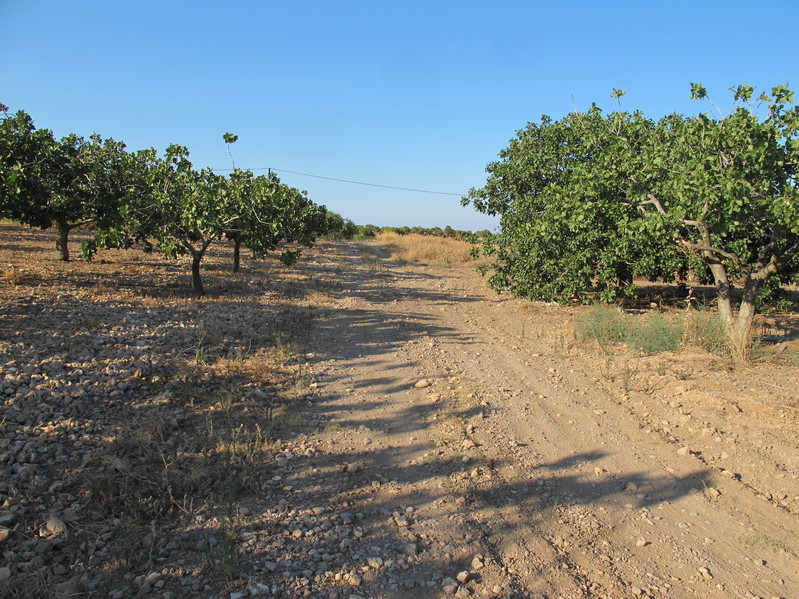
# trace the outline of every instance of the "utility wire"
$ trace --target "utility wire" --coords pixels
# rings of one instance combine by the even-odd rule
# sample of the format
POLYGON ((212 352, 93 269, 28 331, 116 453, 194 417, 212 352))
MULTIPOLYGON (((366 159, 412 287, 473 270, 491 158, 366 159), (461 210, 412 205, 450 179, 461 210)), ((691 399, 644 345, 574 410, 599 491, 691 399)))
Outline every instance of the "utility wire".
MULTIPOLYGON (((268 170, 298 175, 333 181, 359 185, 383 188, 422 193, 454 196, 458 197, 462 197, 466 194, 453 193, 402 187, 370 183, 343 179, 323 176, 293 171, 285 169, 262 167, 264 168, 246 169, 243 170, 260 171, 268 170)), ((211 169, 215 171, 229 172, 235 169, 211 169)))

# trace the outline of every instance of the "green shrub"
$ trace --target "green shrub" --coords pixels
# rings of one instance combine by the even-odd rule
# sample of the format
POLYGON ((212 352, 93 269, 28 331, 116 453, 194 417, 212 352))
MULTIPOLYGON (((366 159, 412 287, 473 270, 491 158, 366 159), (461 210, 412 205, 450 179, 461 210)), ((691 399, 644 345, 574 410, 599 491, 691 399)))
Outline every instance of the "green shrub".
POLYGON ((577 339, 582 340, 594 339, 603 347, 622 342, 625 337, 625 330, 628 325, 625 317, 616 307, 604 304, 596 304, 592 310, 582 315, 577 321, 574 328, 577 339))
POLYGON ((680 346, 684 336, 684 320, 681 316, 666 319, 663 315, 655 313, 644 322, 634 321, 630 318, 625 333, 625 339, 629 345, 646 354, 651 354, 677 350, 680 346))
MULTIPOLYGON (((621 343, 626 343, 632 348, 641 353, 648 354, 677 350, 686 338, 686 320, 681 316, 666 317, 657 313, 647 317, 636 316, 622 313, 614 306, 598 304, 579 318, 574 327, 576 338, 580 340, 595 340, 604 348, 621 343)), ((707 337, 714 341, 716 337, 707 337)))

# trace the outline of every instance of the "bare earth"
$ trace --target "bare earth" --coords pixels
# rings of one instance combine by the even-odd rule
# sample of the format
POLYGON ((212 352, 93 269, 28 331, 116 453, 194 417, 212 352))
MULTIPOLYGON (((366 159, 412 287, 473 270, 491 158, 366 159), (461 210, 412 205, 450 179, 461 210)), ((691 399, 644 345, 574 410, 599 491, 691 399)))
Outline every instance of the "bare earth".
MULTIPOLYGON (((46 580, 51 596, 403 598, 407 597, 584 598, 799 597, 799 455, 796 432, 799 421, 799 346, 795 318, 775 317, 763 321, 764 332, 785 344, 779 352, 744 369, 698 350, 644 357, 621 351, 612 355, 574 340, 572 324, 583 308, 531 303, 494 294, 471 266, 395 265, 377 246, 324 242, 304 260, 291 281, 274 265, 239 276, 257 285, 258 297, 243 296, 231 275, 208 271, 206 286, 220 294, 206 299, 152 297, 145 292, 157 283, 122 253, 94 266, 63 266, 54 261, 26 262, 21 249, 6 246, 1 258, 10 284, 0 286, 0 391, 3 431, 0 525, 0 596, 27 596, 14 581, 46 580), (175 419, 174 430, 199 417, 198 407, 172 387, 138 379, 175 367, 155 355, 170 348, 178 331, 234 314, 245 331, 288 296, 300 310, 313 310, 313 327, 302 340, 302 351, 271 374, 270 393, 295 395, 280 431, 266 446, 250 471, 259 481, 233 500, 187 502, 148 521, 120 515, 86 488, 79 471, 121 454, 112 433, 124 398, 175 419), (46 343, 47 307, 64 301, 59 334, 67 337, 69 327, 103 336, 115 325, 119 347, 141 348, 130 368, 120 372, 114 397, 99 388, 75 415, 61 410, 30 381, 19 382, 24 367, 70 349, 46 343), (39 434, 48 427, 57 432, 66 418, 94 423, 77 440, 39 434), (234 532, 233 564, 226 568, 215 551, 225 524, 234 532), (117 543, 140 547, 148 559, 121 559, 117 543), (60 282, 44 279, 43 272, 64 267, 60 282), (61 442, 68 444, 64 459, 51 459, 61 442), (100 292, 76 281, 104 281, 100 292), (134 306, 141 317, 120 321, 134 306), (75 316, 91 310, 92 323, 75 316), (55 517, 67 531, 50 529, 55 517), (102 401, 118 402, 104 413, 102 401)), ((79 347, 59 360, 91 377, 105 366, 79 347)), ((149 259, 158 274, 187 287, 186 266, 149 259)), ((223 408, 246 425, 251 404, 223 408)), ((186 363, 196 358, 196 337, 179 354, 186 363)), ((136 475, 125 465, 104 466, 136 475)))

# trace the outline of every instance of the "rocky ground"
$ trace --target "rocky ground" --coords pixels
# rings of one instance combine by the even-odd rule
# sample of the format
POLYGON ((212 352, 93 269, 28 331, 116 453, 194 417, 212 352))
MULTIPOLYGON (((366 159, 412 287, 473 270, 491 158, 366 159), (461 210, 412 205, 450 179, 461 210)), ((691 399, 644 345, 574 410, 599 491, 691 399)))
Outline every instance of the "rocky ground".
POLYGON ((272 262, 247 264, 239 276, 228 273, 229 252, 222 247, 206 261, 207 298, 191 298, 186 264, 162 261, 138 252, 110 252, 93 264, 57 262, 49 234, 3 226, 0 232, 0 468, 0 597, 251 597, 390 598, 411 597, 574 598, 799 597, 799 456, 796 439, 799 367, 796 317, 778 316, 760 321, 770 345, 745 369, 696 349, 645 357, 575 342, 571 326, 584 309, 525 302, 490 293, 471 267, 392 263, 372 244, 323 243, 289 271, 272 262))

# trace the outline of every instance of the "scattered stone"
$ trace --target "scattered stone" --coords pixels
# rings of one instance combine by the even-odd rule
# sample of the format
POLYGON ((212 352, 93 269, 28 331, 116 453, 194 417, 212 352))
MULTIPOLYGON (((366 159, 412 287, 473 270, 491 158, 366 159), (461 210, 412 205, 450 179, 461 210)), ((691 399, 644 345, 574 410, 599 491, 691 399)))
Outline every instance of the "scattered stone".
POLYGON ((441 585, 442 591, 446 594, 454 594, 457 590, 459 585, 454 579, 447 577, 442 580, 441 585))
POLYGON ((684 457, 692 454, 692 452, 690 448, 686 446, 683 446, 677 450, 677 454, 684 457))
POLYGON ((698 569, 699 573, 706 579, 708 580, 713 579, 713 576, 709 569, 705 567, 701 567, 699 568, 698 569))
POLYGON ((50 516, 44 525, 48 533, 53 536, 56 537, 66 533, 66 526, 64 522, 61 518, 54 516, 50 516))
POLYGON ((645 539, 641 538, 642 539, 637 540, 636 545, 639 548, 648 546, 651 543, 645 539))
POLYGON ((9 527, 15 523, 16 519, 16 515, 13 513, 8 513, 0 515, 0 526, 9 527))
POLYGON ((408 556, 416 556, 418 549, 417 543, 407 543, 402 545, 401 549, 402 553, 408 556))
POLYGON ((10 578, 11 576, 11 570, 7 567, 0 567, 0 581, 4 581, 10 578))
POLYGON ((414 387, 418 389, 421 389, 426 388, 431 386, 431 382, 427 379, 422 379, 415 383, 414 387))
POLYGON ((462 571, 457 574, 456 578, 460 583, 464 584, 470 580, 470 573, 467 571, 462 571))
POLYGON ((484 567, 484 563, 482 555, 478 555, 473 558, 471 562, 471 567, 474 571, 478 571, 484 567))
POLYGON ((368 557, 367 560, 368 565, 372 568, 377 569, 381 568, 383 566, 383 562, 382 558, 378 557, 368 557))

